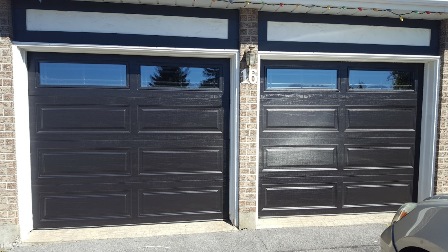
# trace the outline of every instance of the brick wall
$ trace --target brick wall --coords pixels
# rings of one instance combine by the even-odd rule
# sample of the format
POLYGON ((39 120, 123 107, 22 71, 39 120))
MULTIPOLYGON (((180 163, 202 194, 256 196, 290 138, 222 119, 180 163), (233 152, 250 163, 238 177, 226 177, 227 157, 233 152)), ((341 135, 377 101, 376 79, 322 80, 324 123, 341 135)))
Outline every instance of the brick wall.
POLYGON ((17 201, 16 178, 15 149, 13 98, 12 75, 12 55, 11 41, 12 31, 11 8, 11 0, 0 0, 0 247, 6 247, 16 238, 18 227, 18 212, 17 201))
MULTIPOLYGON (((239 169, 240 173, 239 180, 239 229, 255 229, 257 218, 256 206, 257 200, 257 161, 258 157, 257 153, 258 119, 258 104, 257 104, 259 85, 256 83, 250 83, 244 80, 241 75, 240 92, 240 110, 239 121, 240 119, 239 132, 240 135, 239 140, 239 169)), ((258 11, 255 9, 247 9, 245 8, 240 10, 240 69, 247 69, 247 65, 245 60, 244 53, 248 50, 249 46, 254 46, 257 51, 258 37, 258 11)), ((257 66, 252 66, 251 71, 257 70, 257 66)))
POLYGON ((436 168, 435 189, 436 194, 444 193, 448 193, 448 20, 444 20, 441 24, 441 36, 440 40, 441 58, 441 85, 439 114, 438 143, 436 168))

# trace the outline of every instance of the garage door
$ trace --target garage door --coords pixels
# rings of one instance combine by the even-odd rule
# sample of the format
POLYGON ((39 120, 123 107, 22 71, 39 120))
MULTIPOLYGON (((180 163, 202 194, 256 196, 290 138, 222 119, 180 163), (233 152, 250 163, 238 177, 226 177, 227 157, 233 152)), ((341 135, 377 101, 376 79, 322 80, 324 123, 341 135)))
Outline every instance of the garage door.
POLYGON ((263 61, 262 66, 261 104, 260 121, 260 204, 259 211, 261 216, 383 211, 394 210, 404 202, 415 200, 418 174, 419 132, 420 110, 423 66, 415 64, 353 63, 263 61))
POLYGON ((28 57, 30 76, 29 87, 32 169, 33 211, 35 228, 144 223, 220 219, 226 219, 228 215, 227 199, 228 155, 229 60, 156 57, 138 57, 103 55, 48 54, 32 53, 28 57))

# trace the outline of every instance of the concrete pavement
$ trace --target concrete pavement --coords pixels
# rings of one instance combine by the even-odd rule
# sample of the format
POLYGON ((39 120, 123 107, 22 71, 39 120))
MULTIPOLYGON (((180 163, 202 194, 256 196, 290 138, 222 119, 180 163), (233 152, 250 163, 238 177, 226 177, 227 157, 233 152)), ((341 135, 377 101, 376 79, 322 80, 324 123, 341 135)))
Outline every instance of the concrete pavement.
POLYGON ((237 231, 233 229, 224 231, 207 233, 171 235, 154 236, 137 238, 120 238, 59 242, 39 243, 35 242, 22 243, 11 252, 66 252, 127 251, 162 252, 185 252, 192 251, 196 252, 207 251, 217 252, 222 251, 255 251, 259 252, 270 251, 320 251, 324 252, 335 251, 359 251, 363 252, 379 251, 379 236, 387 225, 380 223, 373 224, 333 226, 276 228, 253 230, 237 231))

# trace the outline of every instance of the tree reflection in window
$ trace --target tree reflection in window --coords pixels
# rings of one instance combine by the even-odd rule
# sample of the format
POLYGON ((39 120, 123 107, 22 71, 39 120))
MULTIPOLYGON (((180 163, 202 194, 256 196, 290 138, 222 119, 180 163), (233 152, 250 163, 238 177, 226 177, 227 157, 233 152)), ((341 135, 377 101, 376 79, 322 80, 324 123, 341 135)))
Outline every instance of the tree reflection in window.
POLYGON ((209 67, 205 68, 193 67, 167 66, 141 66, 141 87, 158 88, 179 88, 192 89, 219 88, 219 86, 221 75, 221 69, 218 67, 209 67))
POLYGON ((388 80, 392 81, 393 83, 393 89, 396 90, 408 90, 413 89, 411 77, 412 77, 410 72, 396 71, 391 71, 390 76, 389 74, 388 80))
POLYGON ((187 87, 190 83, 186 80, 189 72, 188 68, 175 67, 169 66, 157 66, 157 71, 150 76, 151 81, 149 85, 152 87, 187 87))
POLYGON ((201 81, 201 87, 206 88, 216 88, 219 86, 220 74, 220 69, 218 68, 204 68, 203 71, 203 76, 205 79, 201 81))
POLYGON ((407 71, 401 71, 395 70, 391 71, 373 70, 350 70, 349 75, 349 86, 351 90, 363 90, 367 91, 370 90, 374 91, 377 90, 382 91, 405 90, 414 90, 414 83, 412 79, 413 77, 412 73, 407 71))

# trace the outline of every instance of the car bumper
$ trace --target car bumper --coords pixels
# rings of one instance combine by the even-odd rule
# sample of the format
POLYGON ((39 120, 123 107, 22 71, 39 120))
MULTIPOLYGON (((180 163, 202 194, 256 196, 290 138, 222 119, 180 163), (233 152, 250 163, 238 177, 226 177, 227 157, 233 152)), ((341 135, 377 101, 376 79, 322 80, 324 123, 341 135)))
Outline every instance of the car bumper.
POLYGON ((394 247, 392 233, 393 235, 393 226, 391 225, 381 234, 380 241, 381 251, 384 252, 396 252, 395 248, 394 247))

